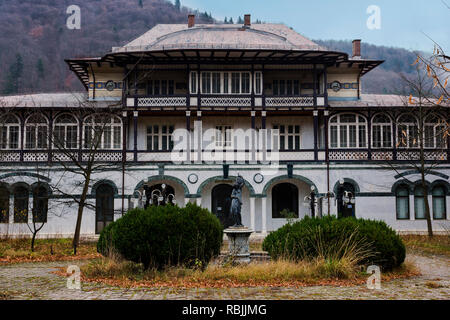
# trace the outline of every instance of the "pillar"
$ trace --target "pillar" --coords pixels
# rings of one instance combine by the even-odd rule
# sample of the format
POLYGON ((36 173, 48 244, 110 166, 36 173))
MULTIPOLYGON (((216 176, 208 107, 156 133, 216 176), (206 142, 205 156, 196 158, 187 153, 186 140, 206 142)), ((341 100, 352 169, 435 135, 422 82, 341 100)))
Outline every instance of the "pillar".
POLYGON ((254 197, 250 197, 250 226, 252 230, 255 230, 255 199, 254 197))
POLYGON ((133 131, 134 137, 134 149, 133 147, 134 153, 134 159, 135 163, 138 159, 137 154, 137 135, 138 117, 138 111, 134 111, 133 114, 133 127, 134 133, 133 131))
POLYGON ((261 198, 261 209, 262 215, 262 233, 265 234, 267 233, 267 197, 262 197, 264 198, 261 198))

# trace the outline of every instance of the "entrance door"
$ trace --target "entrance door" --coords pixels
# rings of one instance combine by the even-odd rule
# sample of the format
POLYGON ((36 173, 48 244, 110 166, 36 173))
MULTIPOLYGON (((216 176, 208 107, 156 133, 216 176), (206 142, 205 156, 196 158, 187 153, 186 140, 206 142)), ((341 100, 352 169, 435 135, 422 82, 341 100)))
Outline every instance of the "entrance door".
POLYGON ((338 204, 337 203, 338 211, 338 217, 355 217, 355 204, 344 204, 343 202, 344 191, 350 192, 354 195, 352 196, 355 197, 355 191, 354 187, 351 183, 345 182, 342 186, 338 186, 337 198, 338 204))
POLYGON ((211 204, 212 211, 218 218, 221 222, 224 228, 227 228, 232 225, 230 213, 232 186, 227 184, 221 184, 216 186, 212 190, 212 206, 211 204))
POLYGON ((96 234, 98 234, 109 224, 114 220, 114 192, 112 187, 106 184, 102 184, 97 188, 96 193, 96 234))

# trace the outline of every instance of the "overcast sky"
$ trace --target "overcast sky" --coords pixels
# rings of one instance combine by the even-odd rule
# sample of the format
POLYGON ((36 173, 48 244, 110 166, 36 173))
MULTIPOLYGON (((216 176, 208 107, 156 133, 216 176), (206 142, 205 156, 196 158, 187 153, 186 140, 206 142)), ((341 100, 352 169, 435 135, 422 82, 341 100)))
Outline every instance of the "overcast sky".
POLYGON ((426 35, 430 36, 443 47, 445 51, 450 52, 450 10, 446 5, 450 6, 450 0, 318 0, 181 0, 182 5, 203 11, 211 12, 214 18, 219 19, 232 17, 235 23, 238 16, 242 16, 246 13, 250 13, 253 20, 259 19, 266 22, 279 23, 284 23, 310 39, 331 39, 340 40, 361 38, 365 42, 381 45, 400 47, 412 50, 432 51, 433 44, 426 35), (380 11, 380 29, 369 29, 366 22, 372 15, 367 13, 368 6, 376 5, 380 11))

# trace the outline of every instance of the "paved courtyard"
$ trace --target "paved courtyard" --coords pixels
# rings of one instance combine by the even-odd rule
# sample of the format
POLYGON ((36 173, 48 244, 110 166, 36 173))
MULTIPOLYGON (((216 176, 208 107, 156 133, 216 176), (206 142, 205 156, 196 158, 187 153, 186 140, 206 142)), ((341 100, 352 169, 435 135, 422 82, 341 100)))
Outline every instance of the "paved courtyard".
MULTIPOLYGON (((378 290, 370 290, 365 285, 349 287, 316 286, 300 288, 267 288, 263 287, 249 288, 237 288, 209 289, 205 288, 193 289, 151 288, 139 288, 127 289, 108 286, 103 284, 81 283, 81 290, 66 288, 66 278, 51 273, 55 268, 75 264, 72 262, 26 263, 0 266, 0 299, 119 299, 446 299, 450 299, 450 259, 440 256, 409 255, 408 259, 416 264, 422 272, 422 276, 406 279, 400 279, 381 283, 382 288, 378 290)), ((78 264, 86 263, 77 261, 78 264)))

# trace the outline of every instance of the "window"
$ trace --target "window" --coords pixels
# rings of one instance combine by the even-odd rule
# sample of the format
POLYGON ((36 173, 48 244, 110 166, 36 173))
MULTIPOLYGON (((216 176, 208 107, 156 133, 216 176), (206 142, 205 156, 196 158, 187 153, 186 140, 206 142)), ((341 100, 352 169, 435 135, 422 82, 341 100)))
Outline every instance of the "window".
POLYGON ((367 134, 367 124, 365 118, 361 116, 354 114, 342 114, 333 116, 330 120, 330 144, 331 148, 366 148, 367 146, 366 138, 367 134))
POLYGON ((197 72, 191 72, 190 81, 190 93, 193 94, 197 94, 197 72))
POLYGON ((432 190, 433 213, 433 219, 446 219, 446 191, 444 187, 440 186, 435 186, 432 190))
POLYGON ((47 121, 44 116, 38 114, 34 114, 27 119, 25 127, 25 149, 46 149, 48 146, 48 125, 47 121))
POLYGON ((442 119, 435 115, 429 115, 425 120, 424 127, 425 139, 424 143, 426 148, 435 148, 442 149, 446 148, 446 124, 442 119))
POLYGON ((255 72, 255 94, 258 95, 262 94, 262 73, 260 72, 255 72))
POLYGON ((169 151, 173 149, 172 134, 174 130, 174 125, 151 125, 147 127, 147 151, 169 151))
POLYGON ((397 188, 396 193, 396 207, 397 219, 408 219, 410 218, 409 213, 409 190, 407 186, 403 185, 397 188))
POLYGON ((235 94, 250 94, 251 88, 251 78, 249 72, 201 72, 201 92, 204 94, 226 94, 230 93, 235 94))
POLYGON ((215 146, 218 147, 231 147, 232 145, 232 127, 228 125, 218 125, 220 126, 216 126, 215 137, 215 146))
POLYGON ((298 218, 298 201, 299 195, 298 188, 294 185, 290 183, 281 183, 274 186, 272 190, 272 218, 286 218, 281 215, 282 210, 286 210, 294 214, 294 216, 298 218))
POLYGON ((273 80, 273 95, 276 96, 284 96, 299 95, 300 93, 300 81, 298 80, 280 80, 276 79, 278 80, 273 80))
POLYGON ((9 222, 10 198, 10 194, 9 190, 5 187, 4 186, 0 186, 0 223, 7 223, 9 222))
POLYGON ((76 149, 78 145, 78 121, 72 115, 64 114, 55 119, 53 134, 54 136, 54 143, 58 148, 65 149, 76 149))
POLYGON ((33 190, 33 208, 32 212, 33 216, 33 221, 37 223, 46 223, 47 221, 48 205, 48 200, 49 198, 48 193, 48 189, 41 185, 36 187, 33 190))
POLYGON ((100 114, 87 117, 84 122, 83 127, 84 139, 83 148, 90 149, 121 149, 122 145, 122 123, 120 118, 106 114, 100 114))
POLYGON ((95 210, 96 216, 96 234, 98 234, 109 224, 114 220, 114 190, 110 185, 103 183, 96 189, 96 206, 95 210))
POLYGON ((273 128, 279 130, 279 146, 280 150, 300 150, 300 126, 298 125, 274 125, 273 128))
POLYGON ((425 199, 424 197, 425 193, 422 187, 421 186, 417 186, 414 191, 414 200, 415 218, 418 219, 424 219, 426 218, 425 213, 425 199))
POLYGON ((0 117, 0 149, 6 150, 10 150, 19 149, 20 133, 20 122, 18 118, 14 115, 9 115, 0 117))
POLYGON ((29 193, 27 188, 23 186, 19 186, 14 189, 14 222, 17 223, 27 223, 28 221, 28 211, 29 193))
POLYGON ((392 148, 392 125, 391 121, 389 117, 385 115, 379 114, 374 117, 372 121, 372 148, 392 148))
POLYGON ((174 80, 149 80, 147 83, 147 94, 150 95, 174 95, 174 80))
POLYGON ((418 147, 418 124, 417 120, 414 116, 410 115, 403 115, 398 118, 397 139, 397 146, 400 148, 413 148, 418 147))

